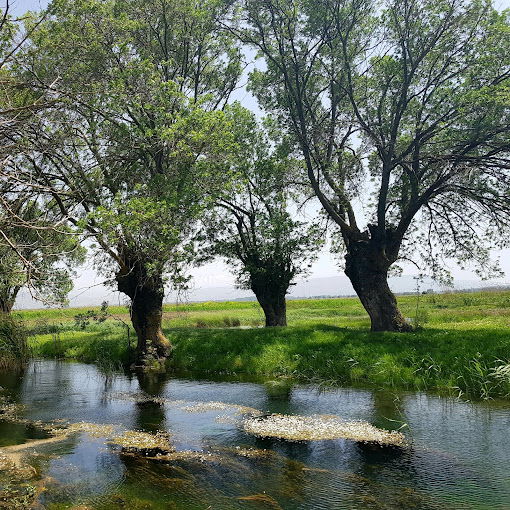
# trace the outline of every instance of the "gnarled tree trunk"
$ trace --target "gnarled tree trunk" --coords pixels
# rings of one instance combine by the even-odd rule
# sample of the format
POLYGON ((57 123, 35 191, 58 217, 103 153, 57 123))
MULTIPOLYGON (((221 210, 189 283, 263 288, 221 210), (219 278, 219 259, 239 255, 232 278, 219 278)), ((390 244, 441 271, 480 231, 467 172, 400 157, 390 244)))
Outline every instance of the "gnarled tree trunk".
POLYGON ((13 303, 12 303, 8 300, 2 299, 0 296, 0 313, 6 314, 10 314, 12 310, 13 303))
POLYGON ((6 287, 2 293, 0 293, 0 313, 10 314, 15 303, 18 294, 21 288, 20 286, 16 286, 12 287, 6 287))
POLYGON ((387 258, 385 252, 378 243, 371 240, 349 243, 347 253, 345 257, 345 271, 370 318, 372 331, 393 331, 404 332, 412 329, 400 312, 396 299, 388 284, 388 271, 392 261, 387 258))
POLYGON ((131 320, 137 336, 137 347, 136 351, 137 361, 142 362, 148 353, 153 353, 159 358, 165 358, 170 354, 171 344, 162 332, 162 320, 164 289, 163 281, 160 275, 148 275, 144 267, 138 263, 127 264, 125 268, 119 271, 116 276, 119 291, 131 297, 131 320))
POLYGON ((259 289, 252 286, 252 288, 263 311, 265 316, 265 327, 287 326, 286 307, 286 298, 285 300, 286 291, 278 290, 273 290, 270 288, 259 289))

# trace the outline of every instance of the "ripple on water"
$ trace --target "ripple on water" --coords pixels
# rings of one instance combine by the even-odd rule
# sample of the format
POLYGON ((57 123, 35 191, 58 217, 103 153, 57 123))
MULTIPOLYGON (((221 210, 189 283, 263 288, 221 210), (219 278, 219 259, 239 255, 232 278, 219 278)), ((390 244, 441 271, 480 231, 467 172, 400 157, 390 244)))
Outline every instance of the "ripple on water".
POLYGON ((286 380, 285 388, 275 391, 274 385, 181 379, 165 375, 148 382, 126 374, 102 375, 92 366, 75 363, 57 363, 43 361, 33 365, 21 375, 6 382, 0 373, 0 383, 14 403, 25 405, 20 414, 30 420, 54 421, 58 418, 67 418, 75 432, 59 441, 34 450, 33 464, 46 488, 38 498, 48 509, 83 505, 99 510, 122 508, 188 509, 201 508, 204 501, 214 509, 267 508, 273 503, 290 510, 389 508, 394 509, 460 509, 479 508, 499 510, 510 508, 510 456, 506 447, 510 422, 510 404, 465 403, 422 393, 394 393, 344 388, 319 392, 315 386, 295 385, 286 380), (406 435, 412 440, 413 448, 382 448, 356 441, 338 439, 339 434, 323 435, 318 423, 304 430, 311 440, 289 441, 248 430, 245 425, 261 426, 269 415, 287 416, 303 435, 302 417, 332 415, 329 425, 340 425, 338 415, 348 422, 362 422, 390 434, 407 422, 406 435), (151 442, 160 433, 169 439, 170 449, 151 458, 109 442, 127 431, 150 435, 151 442), (97 432, 102 425, 116 429, 97 432))

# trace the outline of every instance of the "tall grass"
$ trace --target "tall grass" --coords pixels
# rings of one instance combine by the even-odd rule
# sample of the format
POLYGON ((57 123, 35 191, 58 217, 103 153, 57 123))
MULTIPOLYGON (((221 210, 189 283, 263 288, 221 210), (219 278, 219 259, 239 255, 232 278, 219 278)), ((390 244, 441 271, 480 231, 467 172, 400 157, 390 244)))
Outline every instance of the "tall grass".
POLYGON ((2 314, 0 316, 0 369, 14 368, 23 365, 27 360, 29 356, 29 352, 27 342, 27 332, 20 319, 9 314, 2 314))
MULTIPOLYGON (((425 295, 420 297, 418 314, 416 310, 417 296, 402 296, 398 298, 404 314, 419 323, 420 328, 411 334, 370 333, 368 317, 356 299, 291 300, 288 307, 289 327, 272 329, 260 328, 263 315, 257 303, 247 302, 222 303, 198 303, 185 306, 166 305, 165 310, 164 330, 175 346, 170 364, 176 369, 213 374, 221 373, 276 377, 283 376, 336 383, 441 391, 456 395, 466 394, 483 398, 510 396, 510 292, 492 292, 425 295)), ((23 314, 34 333, 31 343, 35 356, 72 358, 88 362, 129 362, 125 328, 119 327, 113 321, 87 326, 86 330, 76 330, 73 320, 76 309, 71 314, 66 310, 59 312, 68 314, 69 320, 51 309, 46 316, 40 311, 28 311, 23 314)), ((120 308, 113 313, 124 313, 120 308)))

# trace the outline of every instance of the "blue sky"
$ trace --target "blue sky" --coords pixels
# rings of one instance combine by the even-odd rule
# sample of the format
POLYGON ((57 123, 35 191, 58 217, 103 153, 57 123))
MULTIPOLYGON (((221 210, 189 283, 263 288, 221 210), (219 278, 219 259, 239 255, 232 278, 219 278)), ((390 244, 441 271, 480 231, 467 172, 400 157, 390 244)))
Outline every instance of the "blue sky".
MULTIPOLYGON (((216 262, 191 271, 194 277, 194 287, 204 289, 218 287, 233 287, 234 279, 222 262, 216 262)), ((102 278, 98 277, 94 270, 90 267, 83 267, 75 282, 75 290, 72 295, 81 295, 88 292, 93 295, 96 303, 111 293, 101 285, 102 278)), ((311 278, 337 277, 340 273, 339 264, 327 249, 323 249, 317 261, 312 267, 311 278)), ((39 10, 48 4, 48 0, 10 0, 11 12, 16 15, 20 15, 29 10, 39 10)), ((500 258, 502 267, 506 274, 504 280, 510 283, 510 249, 499 252, 494 252, 495 256, 500 258)), ((474 280, 478 279, 471 270, 461 270, 452 263, 451 268, 456 280, 474 280)), ((246 91, 240 90, 236 98, 249 108, 256 109, 256 105, 253 99, 246 91)), ((347 280, 343 277, 338 286, 344 287, 338 289, 338 293, 350 293, 352 290, 347 280)), ((495 4, 499 9, 510 8, 510 0, 496 0, 495 4)), ((213 293, 207 298, 207 290, 201 299, 213 299, 213 293)), ((406 273, 413 274, 413 268, 406 269, 406 273)), ((0 5, 5 6, 5 0, 0 0, 0 5)))

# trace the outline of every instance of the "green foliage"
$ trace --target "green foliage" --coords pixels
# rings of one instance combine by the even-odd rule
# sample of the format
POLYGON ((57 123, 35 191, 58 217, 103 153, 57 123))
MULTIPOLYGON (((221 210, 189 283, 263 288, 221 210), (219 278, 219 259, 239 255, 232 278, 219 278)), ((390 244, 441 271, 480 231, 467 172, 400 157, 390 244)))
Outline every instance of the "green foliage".
POLYGON ((206 227, 210 242, 209 253, 223 258, 232 267, 240 286, 254 291, 258 297, 266 291, 273 295, 285 295, 288 288, 299 275, 306 274, 321 245, 323 234, 317 222, 309 223, 295 219, 296 214, 294 210, 298 208, 296 184, 300 171, 299 163, 291 158, 281 141, 274 149, 264 130, 258 126, 253 116, 239 111, 236 138, 239 149, 236 154, 234 190, 231 196, 221 197, 212 217, 208 219, 206 227))
POLYGON ((74 316, 75 326, 79 329, 83 330, 93 321, 100 323, 104 322, 110 315, 108 302, 104 301, 101 305, 100 311, 93 310, 89 310, 85 312, 79 313, 74 316))
MULTIPOLYGON (((172 339, 175 346, 171 363, 175 368, 206 373, 240 373, 256 376, 290 376, 298 379, 337 384, 357 384, 426 390, 436 390, 453 395, 463 395, 486 398, 510 395, 508 326, 510 318, 508 299, 510 292, 457 293, 422 296, 421 308, 429 314, 429 321, 418 331, 411 333, 369 333, 368 320, 359 301, 353 298, 290 300, 288 304, 289 328, 274 330, 264 328, 230 329, 233 325, 250 326, 260 324, 262 313, 256 302, 194 303, 180 306, 170 305, 165 306, 165 333, 172 339)), ((87 331, 75 331, 72 320, 76 310, 60 311, 60 322, 67 313, 67 326, 63 326, 58 342, 52 334, 38 334, 30 341, 35 355, 74 358, 89 362, 108 359, 115 361, 128 359, 125 332, 111 321, 89 326, 87 331)), ((401 296, 398 303, 406 315, 411 316, 416 307, 416 296, 401 296)), ((22 312, 28 324, 44 314, 51 318, 53 310, 22 312)), ((113 308, 111 312, 122 313, 121 309, 113 308)))
MULTIPOLYGON (((231 22, 231 28, 264 59, 265 66, 251 74, 251 89, 273 121, 302 154, 311 186, 329 218, 338 226, 340 243, 346 254, 346 268, 350 278, 358 278, 354 260, 364 260, 363 267, 385 273, 400 259, 411 260, 439 279, 449 280, 443 257, 455 260, 463 267, 471 265, 484 277, 499 273, 489 254, 492 249, 508 245, 510 222, 510 146, 508 136, 510 128, 510 61, 510 34, 509 11, 499 13, 490 1, 385 0, 381 3, 370 0, 329 2, 310 0, 243 0, 239 2, 243 23, 231 22), (352 205, 362 202, 363 215, 352 205)), ((371 314, 403 325, 403 320, 393 320, 399 312, 388 307, 371 314)), ((363 287, 352 281, 358 292, 363 293, 363 287)), ((366 303, 370 296, 360 296, 366 303)))
POLYGON ((27 343, 27 332, 21 320, 8 314, 0 313, 0 369, 12 368, 24 364, 28 359, 29 353, 27 343))
POLYGON ((25 287, 30 288, 32 296, 45 304, 64 305, 67 301, 67 296, 72 287, 73 266, 83 262, 85 249, 79 245, 79 240, 73 231, 65 226, 54 226, 60 219, 52 203, 39 204, 36 200, 23 201, 23 200, 12 200, 9 208, 17 214, 14 222, 6 215, 0 216, 0 228, 4 237, 0 243, 0 310, 4 312, 10 311, 20 290, 25 287))
POLYGON ((26 171, 23 180, 29 186, 37 182, 61 197, 60 204, 70 220, 96 241, 94 248, 99 269, 110 276, 120 270, 128 272, 139 266, 142 280, 160 280, 164 273, 172 274, 171 284, 178 287, 187 283, 182 267, 193 258, 197 220, 212 203, 219 192, 227 192, 229 159, 235 145, 233 130, 235 118, 226 104, 241 72, 240 54, 232 37, 217 30, 217 19, 226 7, 222 1, 212 0, 198 4, 191 1, 135 1, 57 0, 52 3, 51 14, 32 35, 29 46, 20 54, 18 71, 21 76, 38 76, 38 86, 51 90, 55 98, 54 109, 44 113, 45 129, 29 139, 34 170, 26 171), (43 147, 51 142, 51 158, 43 147))

